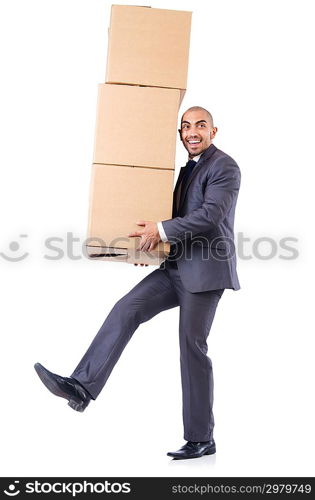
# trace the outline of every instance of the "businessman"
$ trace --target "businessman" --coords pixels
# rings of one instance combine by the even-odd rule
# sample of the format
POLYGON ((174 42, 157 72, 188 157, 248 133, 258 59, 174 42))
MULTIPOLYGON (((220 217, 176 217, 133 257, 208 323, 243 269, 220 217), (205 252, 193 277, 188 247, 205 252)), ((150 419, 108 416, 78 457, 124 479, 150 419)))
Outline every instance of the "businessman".
POLYGON ((214 420, 212 408, 213 404, 213 384, 212 363, 207 354, 207 340, 219 301, 225 289, 239 290, 240 286, 237 275, 234 241, 234 215, 240 184, 240 169, 232 158, 217 148, 212 142, 217 132, 211 114, 204 108, 196 106, 189 109, 183 114, 179 132, 181 140, 188 153, 188 162, 180 171, 174 191, 172 219, 162 221, 137 221, 139 230, 128 235, 139 238, 139 249, 149 252, 154 250, 160 241, 170 242, 170 255, 160 266, 148 275, 114 305, 87 351, 70 377, 63 377, 50 372, 37 362, 35 368, 43 383, 53 394, 67 399, 71 408, 83 412, 91 400, 97 398, 126 345, 139 325, 147 321, 162 311, 179 306, 180 315, 179 322, 180 357, 182 392, 182 406, 185 444, 178 450, 166 454, 176 459, 190 459, 212 454, 217 451, 213 436, 214 420))

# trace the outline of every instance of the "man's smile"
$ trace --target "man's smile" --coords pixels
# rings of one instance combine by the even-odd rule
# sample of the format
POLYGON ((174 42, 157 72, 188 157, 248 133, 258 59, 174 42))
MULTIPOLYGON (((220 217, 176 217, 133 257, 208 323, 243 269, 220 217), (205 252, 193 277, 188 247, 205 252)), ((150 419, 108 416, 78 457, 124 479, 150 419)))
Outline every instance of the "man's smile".
POLYGON ((190 150, 194 150, 198 148, 199 148, 200 145, 202 141, 201 139, 189 139, 191 140, 187 140, 188 146, 189 144, 189 148, 190 150))

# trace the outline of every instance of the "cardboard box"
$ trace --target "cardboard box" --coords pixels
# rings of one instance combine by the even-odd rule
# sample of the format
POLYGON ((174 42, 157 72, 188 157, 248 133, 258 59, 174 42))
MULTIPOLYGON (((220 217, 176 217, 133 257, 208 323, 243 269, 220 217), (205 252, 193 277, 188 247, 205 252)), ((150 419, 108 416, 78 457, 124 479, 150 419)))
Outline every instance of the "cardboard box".
POLYGON ((94 163, 105 164, 129 165, 156 168, 175 169, 175 164, 176 141, 178 112, 181 94, 180 90, 125 85, 99 84, 94 154, 94 163))
POLYGON ((146 252, 136 252, 141 238, 137 237, 128 238, 128 233, 142 229, 136 223, 137 219, 157 221, 172 218, 172 202, 173 180, 174 171, 169 170, 124 166, 93 164, 92 169, 88 230, 87 249, 88 256, 101 254, 100 258, 108 260, 120 260, 128 262, 146 262, 155 265, 159 260, 164 260, 169 252, 170 244, 161 242, 150 254, 146 252))
POLYGON ((187 80, 191 19, 191 12, 150 8, 151 7, 112 5, 108 47, 106 79, 106 83, 118 83, 186 89, 187 80))

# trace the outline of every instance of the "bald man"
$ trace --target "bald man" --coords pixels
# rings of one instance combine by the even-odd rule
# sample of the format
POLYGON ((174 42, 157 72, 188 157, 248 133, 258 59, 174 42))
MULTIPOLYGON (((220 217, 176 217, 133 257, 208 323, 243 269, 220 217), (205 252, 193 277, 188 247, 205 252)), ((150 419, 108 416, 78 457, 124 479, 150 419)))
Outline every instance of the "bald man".
POLYGON ((237 275, 234 241, 234 216, 240 184, 240 169, 232 158, 214 146, 212 142, 217 132, 210 112, 198 105, 190 108, 183 114, 179 131, 181 140, 188 153, 188 162, 180 171, 174 191, 172 219, 162 221, 138 221, 139 230, 128 235, 132 237, 140 237, 139 249, 148 252, 154 250, 160 241, 170 242, 170 254, 160 267, 149 274, 115 304, 83 357, 70 377, 62 377, 51 372, 38 363, 34 367, 45 386, 54 394, 66 399, 72 409, 83 412, 92 399, 97 398, 126 345, 139 325, 147 321, 162 311, 179 306, 179 331, 182 392, 182 409, 185 443, 179 450, 166 453, 175 459, 190 459, 216 453, 216 446, 213 436, 214 420, 212 408, 213 404, 213 377, 211 360, 207 355, 207 340, 217 307, 225 289, 239 290, 240 286, 237 275))

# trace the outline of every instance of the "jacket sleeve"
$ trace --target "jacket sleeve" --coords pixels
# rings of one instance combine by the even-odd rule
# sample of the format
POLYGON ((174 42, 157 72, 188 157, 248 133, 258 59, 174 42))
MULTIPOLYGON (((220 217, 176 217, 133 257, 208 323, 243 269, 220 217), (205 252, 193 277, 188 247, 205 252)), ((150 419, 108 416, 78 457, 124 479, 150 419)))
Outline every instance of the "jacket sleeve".
POLYGON ((236 163, 230 158, 219 158, 212 166, 209 173, 204 195, 204 201, 201 207, 182 217, 178 217, 162 221, 164 231, 170 243, 175 243, 186 238, 190 238, 201 233, 210 231, 221 223, 227 215, 239 191, 241 175, 240 170, 236 163))

